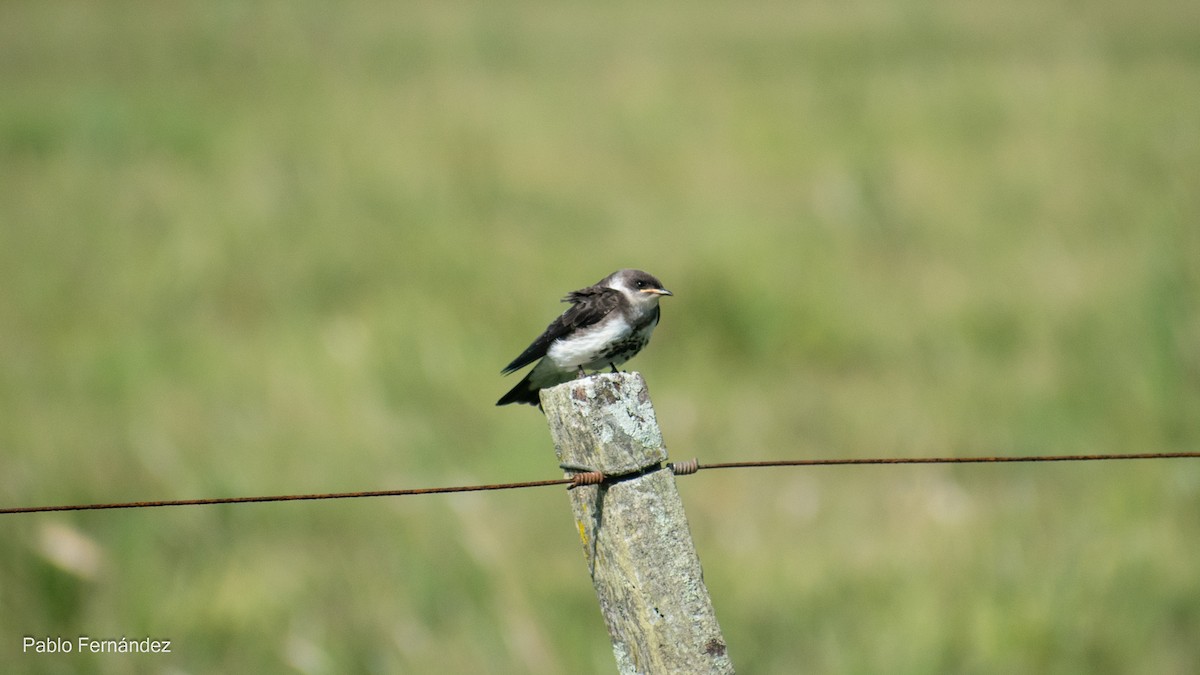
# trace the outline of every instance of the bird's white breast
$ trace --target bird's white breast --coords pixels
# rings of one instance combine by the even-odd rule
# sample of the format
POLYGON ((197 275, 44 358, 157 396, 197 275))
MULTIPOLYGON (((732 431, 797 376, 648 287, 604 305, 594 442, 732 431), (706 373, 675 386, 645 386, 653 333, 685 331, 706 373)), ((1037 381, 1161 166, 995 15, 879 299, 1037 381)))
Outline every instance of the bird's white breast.
POLYGON ((558 367, 565 370, 588 364, 613 343, 627 338, 631 332, 631 327, 622 317, 612 316, 593 327, 594 330, 577 331, 574 335, 554 341, 547 350, 547 356, 558 367))

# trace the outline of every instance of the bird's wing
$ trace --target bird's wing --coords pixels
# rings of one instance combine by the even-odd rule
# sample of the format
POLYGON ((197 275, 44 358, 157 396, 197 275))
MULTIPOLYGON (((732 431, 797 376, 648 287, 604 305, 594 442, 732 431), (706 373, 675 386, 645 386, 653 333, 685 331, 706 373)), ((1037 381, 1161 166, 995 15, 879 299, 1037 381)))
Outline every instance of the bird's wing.
POLYGON ((572 302, 572 306, 550 324, 542 334, 502 371, 503 374, 509 374, 545 356, 552 343, 575 330, 598 322, 619 306, 623 297, 620 292, 614 289, 600 286, 593 286, 572 292, 563 298, 563 302, 572 302))

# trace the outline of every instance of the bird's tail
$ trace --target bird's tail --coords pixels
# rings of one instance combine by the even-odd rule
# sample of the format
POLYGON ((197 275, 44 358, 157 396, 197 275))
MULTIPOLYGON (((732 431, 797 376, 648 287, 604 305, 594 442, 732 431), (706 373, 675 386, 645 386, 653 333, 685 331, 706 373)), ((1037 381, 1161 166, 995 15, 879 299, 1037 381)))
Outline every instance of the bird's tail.
POLYGON ((531 381, 532 371, 531 371, 509 391, 497 401, 496 405, 501 406, 515 403, 518 404, 526 404, 541 407, 539 392, 539 388, 533 385, 531 381))

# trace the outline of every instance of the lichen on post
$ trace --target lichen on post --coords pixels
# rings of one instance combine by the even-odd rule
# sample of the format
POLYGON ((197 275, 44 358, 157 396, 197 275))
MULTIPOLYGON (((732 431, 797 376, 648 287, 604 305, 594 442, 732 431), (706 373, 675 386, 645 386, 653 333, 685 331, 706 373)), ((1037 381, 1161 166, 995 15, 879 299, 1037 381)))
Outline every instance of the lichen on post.
POLYGON ((709 597, 673 474, 661 464, 668 458, 644 380, 638 373, 613 373, 583 378, 541 391, 541 400, 561 464, 598 470, 613 478, 601 484, 580 486, 570 490, 571 503, 589 569, 621 673, 733 673, 733 668, 709 597))

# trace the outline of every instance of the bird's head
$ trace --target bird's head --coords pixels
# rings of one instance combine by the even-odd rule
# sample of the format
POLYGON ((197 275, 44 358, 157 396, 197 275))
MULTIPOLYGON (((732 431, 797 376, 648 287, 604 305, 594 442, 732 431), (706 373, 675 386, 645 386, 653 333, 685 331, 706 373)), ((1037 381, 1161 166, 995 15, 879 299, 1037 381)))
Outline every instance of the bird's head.
POLYGON ((622 292, 634 307, 649 309, 655 307, 661 297, 674 295, 669 290, 665 289, 660 281, 652 275, 644 271, 632 269, 622 269, 614 273, 605 279, 601 284, 622 292))

